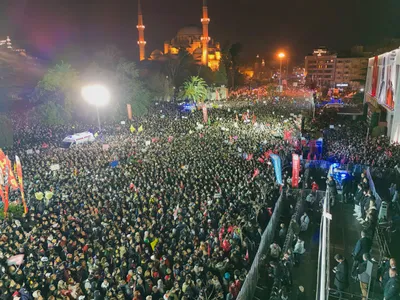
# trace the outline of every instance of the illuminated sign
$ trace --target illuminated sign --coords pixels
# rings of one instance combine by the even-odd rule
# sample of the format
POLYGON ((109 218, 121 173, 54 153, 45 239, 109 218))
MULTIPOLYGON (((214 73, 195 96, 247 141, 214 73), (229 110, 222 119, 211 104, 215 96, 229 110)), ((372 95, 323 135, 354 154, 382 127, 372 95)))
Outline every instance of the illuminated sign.
POLYGON ((313 53, 313 54, 317 54, 317 56, 322 56, 322 54, 327 54, 328 52, 327 50, 321 49, 315 49, 313 53))
POLYGON ((350 86, 346 83, 339 83, 335 85, 338 87, 346 87, 350 86))

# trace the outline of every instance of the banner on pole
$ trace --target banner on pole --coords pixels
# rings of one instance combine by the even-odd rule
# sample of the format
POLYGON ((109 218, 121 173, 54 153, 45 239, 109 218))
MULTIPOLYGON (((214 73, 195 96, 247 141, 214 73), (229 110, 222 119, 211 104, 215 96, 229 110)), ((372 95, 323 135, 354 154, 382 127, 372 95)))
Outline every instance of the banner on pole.
POLYGON ((208 122, 208 113, 206 105, 203 105, 202 109, 203 113, 203 122, 206 123, 208 122))
POLYGON ((270 157, 271 157, 275 172, 276 178, 276 180, 279 185, 283 185, 282 178, 282 173, 281 160, 279 156, 275 154, 271 154, 270 157))
POLYGON ((131 104, 127 104, 127 109, 128 119, 131 120, 132 120, 132 111, 131 104))
POLYGON ((300 160, 299 155, 295 154, 292 154, 292 186, 293 188, 297 188, 299 184, 299 180, 300 164, 300 160))

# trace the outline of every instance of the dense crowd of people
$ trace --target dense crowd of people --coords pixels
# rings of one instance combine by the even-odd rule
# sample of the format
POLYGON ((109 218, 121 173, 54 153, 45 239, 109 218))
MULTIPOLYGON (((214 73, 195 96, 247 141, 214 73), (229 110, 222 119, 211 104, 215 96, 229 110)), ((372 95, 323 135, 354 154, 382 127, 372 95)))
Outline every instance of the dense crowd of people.
MULTIPOLYGON (((290 173, 284 167, 290 165, 292 152, 301 153, 300 140, 301 118, 297 117, 308 106, 299 100, 287 97, 268 99, 255 105, 209 109, 208 116, 211 122, 204 124, 201 110, 185 114, 174 104, 157 104, 147 116, 122 123, 109 122, 104 125, 95 142, 64 149, 59 147, 61 141, 68 135, 89 130, 95 133, 97 128, 82 123, 54 126, 44 126, 18 117, 14 118, 14 148, 4 150, 10 158, 18 155, 22 161, 25 190, 29 211, 23 218, 2 220, 0 246, 0 299, 116 299, 154 300, 165 299, 236 299, 245 279, 280 192, 269 156, 273 152, 281 157, 283 166, 283 181, 290 186, 290 173), (7 265, 7 259, 20 254, 25 255, 22 265, 7 265), (58 163, 60 170, 51 171, 50 166, 58 163), (51 197, 38 197, 42 192, 51 197), (290 139, 283 138, 290 131, 290 139)), ((325 155, 331 159, 347 163, 351 161, 390 167, 400 160, 400 147, 391 145, 383 138, 365 140, 356 130, 329 131, 325 155)), ((295 238, 293 254, 280 251, 287 232, 284 224, 278 235, 282 240, 271 246, 271 268, 275 269, 282 256, 283 264, 300 263, 305 246, 302 238, 295 238)), ((306 213, 301 219, 298 231, 306 231, 310 221, 306 213)), ((14 190, 10 196, 13 201, 19 201, 19 192, 14 190)), ((309 181, 310 187, 317 183, 309 181)))
MULTIPOLYGON (((99 142, 80 145, 67 150, 57 147, 64 137, 75 132, 85 131, 89 128, 82 124, 48 127, 15 121, 15 149, 5 151, 10 158, 17 154, 22 160, 26 195, 29 205, 29 213, 19 220, 13 219, 2 221, 1 249, 2 253, 1 285, 0 290, 2 299, 23 298, 28 294, 39 299, 235 299, 242 285, 279 194, 279 186, 275 183, 274 169, 266 156, 269 150, 284 157, 291 153, 294 147, 282 139, 284 129, 299 135, 299 120, 289 115, 289 104, 282 103, 239 109, 216 109, 208 111, 211 125, 202 126, 202 111, 182 116, 177 107, 164 104, 156 106, 152 115, 122 124, 106 124, 98 138, 99 142), (24 254, 24 264, 7 266, 6 259, 19 254, 24 254), (52 164, 60 164, 60 171, 50 171, 52 164), (245 115, 251 122, 235 121, 245 115), (52 198, 38 197, 40 193, 52 194, 52 198), (130 124, 136 129, 133 133, 130 124)), ((11 200, 18 200, 19 195, 18 191, 11 194, 11 200)))

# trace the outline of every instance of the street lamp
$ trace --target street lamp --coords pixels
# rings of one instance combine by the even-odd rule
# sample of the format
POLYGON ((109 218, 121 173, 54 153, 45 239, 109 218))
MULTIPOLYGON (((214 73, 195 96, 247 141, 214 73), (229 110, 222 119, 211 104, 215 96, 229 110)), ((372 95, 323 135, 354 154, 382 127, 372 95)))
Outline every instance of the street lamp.
POLYGON ((88 85, 83 87, 81 91, 81 94, 84 100, 88 102, 90 104, 95 106, 96 108, 98 123, 99 130, 101 133, 101 127, 99 113, 98 109, 99 107, 107 105, 110 99, 110 94, 108 90, 105 86, 98 84, 94 84, 92 85, 88 85))
POLYGON ((279 85, 281 89, 282 83, 282 61, 285 56, 285 53, 281 52, 278 55, 278 56, 280 60, 280 72, 279 85))

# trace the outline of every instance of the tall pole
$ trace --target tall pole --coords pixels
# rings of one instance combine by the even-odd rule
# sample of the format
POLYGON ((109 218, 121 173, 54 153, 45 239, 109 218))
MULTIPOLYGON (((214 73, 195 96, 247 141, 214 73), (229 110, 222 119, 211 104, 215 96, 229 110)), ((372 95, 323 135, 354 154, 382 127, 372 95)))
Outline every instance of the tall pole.
POLYGON ((202 25, 202 35, 201 39, 202 43, 202 51, 201 64, 207 66, 208 64, 208 44, 210 40, 208 27, 210 22, 210 19, 208 15, 208 11, 207 0, 203 0, 202 15, 201 21, 202 25))
POLYGON ((98 105, 96 105, 97 118, 98 122, 99 132, 101 132, 101 127, 100 118, 99 114, 98 105))
POLYGON ((140 61, 144 60, 146 58, 145 53, 145 48, 146 42, 144 38, 144 33, 145 27, 143 23, 143 18, 140 0, 138 0, 138 25, 136 26, 138 30, 138 42, 137 42, 139 46, 139 57, 140 61))
POLYGON ((280 78, 279 82, 280 88, 281 90, 282 82, 282 58, 280 58, 280 78))

